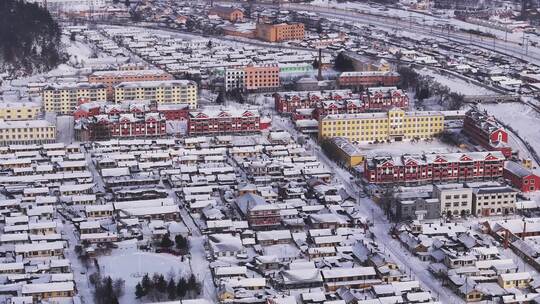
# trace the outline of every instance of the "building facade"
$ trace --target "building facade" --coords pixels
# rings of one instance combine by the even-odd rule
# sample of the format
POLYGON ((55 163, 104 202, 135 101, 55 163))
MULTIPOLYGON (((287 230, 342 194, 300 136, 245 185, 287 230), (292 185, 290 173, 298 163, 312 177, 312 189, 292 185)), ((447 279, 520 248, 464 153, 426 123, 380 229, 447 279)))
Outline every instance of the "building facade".
POLYGON ((443 182, 462 182, 471 181, 492 180, 502 177, 505 158, 503 154, 499 151, 486 152, 452 153, 434 154, 412 155, 405 154, 399 157, 385 156, 369 158, 364 162, 364 177, 367 182, 378 184, 417 184, 443 182))
POLYGON ((84 102, 106 101, 107 97, 106 90, 106 86, 102 84, 79 83, 75 84, 69 84, 49 85, 43 88, 42 95, 44 107, 46 112, 52 112, 60 114, 71 114, 76 108, 79 103, 84 102))
POLYGON ((406 112, 398 108, 387 111, 387 113, 368 113, 327 115, 319 120, 319 139, 338 137, 344 137, 353 142, 378 142, 390 140, 400 141, 405 140, 431 138, 441 133, 444 129, 444 115, 439 112, 406 112))
POLYGON ((485 148, 485 149, 493 151, 494 150, 501 151, 506 157, 510 157, 512 153, 512 149, 508 144, 508 133, 504 127, 492 116, 480 112, 476 109, 472 109, 467 112, 464 120, 463 131, 467 136, 471 137, 473 141, 485 148))
POLYGON ((515 212, 516 204, 516 199, 517 192, 509 187, 505 186, 487 186, 483 187, 475 188, 473 192, 473 207, 472 211, 474 215, 481 216, 503 215, 512 214, 515 212))
POLYGON ((161 70, 119 70, 117 71, 97 71, 88 76, 88 81, 91 83, 101 83, 106 86, 107 94, 107 98, 111 101, 114 97, 114 86, 124 82, 158 81, 173 80, 174 78, 173 76, 161 70))
POLYGON ((216 7, 211 8, 209 12, 209 14, 214 15, 216 15, 223 19, 227 20, 231 22, 239 22, 243 21, 244 17, 244 13, 241 9, 232 7, 218 6, 214 6, 216 7))
POLYGON ((29 120, 36 119, 38 115, 41 111, 41 104, 36 102, 0 102, 0 120, 7 120, 5 121, 13 120, 29 120))
POLYGON ((395 86, 399 83, 400 79, 399 74, 395 72, 379 71, 355 71, 351 72, 342 72, 338 78, 338 83, 340 87, 345 88, 359 88, 361 89, 369 87, 380 86, 395 86))
POLYGON ((303 40, 305 36, 305 27, 303 23, 283 23, 277 24, 257 23, 256 28, 256 37, 262 40, 270 42, 280 42, 294 40, 303 40))
POLYGON ((463 216, 470 215, 472 211, 472 189, 464 187, 462 184, 449 184, 445 185, 434 185, 433 191, 433 195, 438 198, 440 202, 440 206, 441 214, 446 217, 457 216, 463 216))
POLYGON ((16 144, 30 144, 51 143, 56 141, 56 126, 45 120, 30 120, 26 121, 0 121, 0 144, 1 146, 16 144))
POLYGON ((233 69, 229 68, 225 69, 224 77, 224 81, 225 89, 227 92, 231 91, 235 89, 239 89, 244 90, 245 88, 245 74, 244 69, 240 69, 240 68, 233 69))
POLYGON ((194 81, 186 80, 168 80, 166 81, 154 81, 132 82, 124 82, 115 86, 115 101, 118 102, 128 100, 147 100, 158 104, 165 103, 182 103, 189 104, 191 109, 195 109, 197 106, 197 86, 194 81))
POLYGON ((504 168, 504 178, 510 181, 513 187, 518 189, 523 192, 531 192, 540 190, 540 177, 534 173, 529 169, 519 164, 512 161, 506 161, 504 168))
POLYGON ((248 66, 244 68, 244 73, 245 77, 244 79, 245 89, 249 91, 271 91, 275 90, 280 87, 280 83, 279 68, 277 64, 267 64, 269 65, 253 66, 248 66))
POLYGON ((139 114, 129 113, 125 113, 117 115, 113 114, 104 114, 92 117, 76 128, 76 138, 79 140, 106 140, 112 138, 136 138, 161 137, 166 135, 166 120, 162 114, 149 112, 139 114))
POLYGON ((242 133, 247 133, 258 132, 261 130, 260 123, 260 116, 258 111, 253 109, 248 109, 248 110, 228 108, 228 109, 215 108, 215 109, 210 108, 200 111, 191 111, 188 120, 188 135, 194 135, 217 134, 242 133))

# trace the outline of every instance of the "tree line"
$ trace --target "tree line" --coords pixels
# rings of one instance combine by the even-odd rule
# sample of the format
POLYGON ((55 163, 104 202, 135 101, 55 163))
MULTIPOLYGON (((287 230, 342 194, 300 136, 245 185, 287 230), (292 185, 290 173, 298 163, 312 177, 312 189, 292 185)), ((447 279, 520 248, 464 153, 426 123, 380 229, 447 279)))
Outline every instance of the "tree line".
POLYGON ((160 301, 163 299, 174 300, 197 297, 202 290, 200 281, 199 283, 193 273, 188 278, 180 277, 177 282, 173 276, 167 280, 165 278, 162 274, 154 273, 152 277, 147 274, 145 274, 140 282, 136 284, 135 295, 137 299, 147 298, 154 301, 160 301))

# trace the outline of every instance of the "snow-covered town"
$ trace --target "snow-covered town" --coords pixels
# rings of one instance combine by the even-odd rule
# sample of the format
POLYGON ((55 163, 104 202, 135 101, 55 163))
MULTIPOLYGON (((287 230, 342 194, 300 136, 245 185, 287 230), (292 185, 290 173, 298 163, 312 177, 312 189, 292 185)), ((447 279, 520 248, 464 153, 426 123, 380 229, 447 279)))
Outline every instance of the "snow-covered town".
POLYGON ((260 303, 271 304, 540 303, 540 4, 537 0, 472 2, 459 0, 294 1, 56 0, 5 0, 0 5, 0 304, 103 304, 162 303, 171 304, 260 303))

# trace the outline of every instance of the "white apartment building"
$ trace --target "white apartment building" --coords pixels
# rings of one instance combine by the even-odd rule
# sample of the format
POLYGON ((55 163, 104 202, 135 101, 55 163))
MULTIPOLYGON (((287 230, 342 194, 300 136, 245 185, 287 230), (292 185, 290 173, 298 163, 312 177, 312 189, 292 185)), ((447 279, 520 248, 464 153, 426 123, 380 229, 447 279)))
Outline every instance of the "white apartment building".
POLYGON ((515 213, 517 195, 517 191, 507 186, 502 186, 487 186, 475 188, 473 191, 473 214, 480 216, 503 215, 515 213))
POLYGON ((434 185, 433 191, 433 195, 439 199, 441 206, 440 204, 441 216, 461 216, 470 215, 472 211, 472 205, 473 189, 469 188, 465 188, 462 184, 446 184, 444 185, 434 185))
POLYGON ((232 69, 227 68, 225 71, 224 81, 225 85, 225 90, 228 92, 233 90, 234 89, 244 89, 245 81, 245 73, 243 69, 232 69))

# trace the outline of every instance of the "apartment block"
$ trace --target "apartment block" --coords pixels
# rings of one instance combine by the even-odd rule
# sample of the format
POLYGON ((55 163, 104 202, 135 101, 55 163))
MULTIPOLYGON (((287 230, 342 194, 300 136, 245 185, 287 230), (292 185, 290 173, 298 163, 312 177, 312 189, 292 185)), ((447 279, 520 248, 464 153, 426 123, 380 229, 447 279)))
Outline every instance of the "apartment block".
POLYGON ((280 42, 294 40, 303 40, 305 36, 305 27, 303 23, 283 23, 277 24, 257 23, 256 28, 256 37, 262 40, 270 42, 280 42))
POLYGON ((91 83, 101 83, 105 85, 107 90, 107 98, 111 101, 114 97, 114 86, 124 82, 156 81, 173 80, 174 78, 173 76, 161 70, 139 70, 97 71, 88 76, 88 81, 91 83))
POLYGON ((182 103, 189 104, 191 109, 195 109, 197 106, 197 86, 194 81, 186 80, 169 80, 167 81, 153 81, 131 82, 124 82, 115 86, 115 101, 118 102, 128 100, 148 100, 157 104, 168 103, 182 103))
POLYGON ((54 112, 60 114, 71 114, 76 108, 79 103, 87 102, 106 101, 106 86, 102 84, 78 83, 72 84, 61 84, 49 85, 45 87, 42 92, 43 103, 46 112, 54 112))
POLYGON ((229 69, 229 68, 225 70, 224 80, 225 88, 227 92, 231 91, 235 89, 239 89, 243 90, 245 87, 245 74, 244 69, 236 68, 238 69, 229 69))
POLYGON ((11 120, 29 120, 36 119, 41 110, 41 104, 36 102, 0 102, 0 120, 4 120, 8 121, 11 120))
POLYGON ((440 133, 444 130, 444 115, 439 112, 406 112, 398 108, 387 111, 387 113, 369 113, 347 114, 327 115, 319 120, 319 139, 338 137, 344 137, 353 142, 377 142, 391 140, 399 141, 406 140, 430 138, 440 133))
POLYGON ((56 126, 45 120, 29 120, 25 121, 0 121, 0 146, 3 146, 15 144, 29 144, 50 143, 56 141, 56 126))
POLYGON ((338 83, 340 87, 344 88, 364 88, 378 86, 396 86, 399 82, 400 78, 399 74, 395 72, 381 71, 353 71, 349 72, 342 72, 338 78, 338 83))
POLYGON ((280 87, 279 66, 276 64, 267 64, 269 65, 252 66, 248 66, 244 68, 244 72, 245 78, 244 77, 245 86, 246 90, 251 91, 271 91, 276 89, 280 87))
POLYGON ((364 177, 368 182, 378 184, 416 184, 442 182, 454 183, 459 182, 478 181, 493 180, 502 177, 505 158, 503 154, 499 151, 485 152, 451 153, 413 155, 405 154, 401 156, 380 156, 367 159, 364 163, 364 177))
POLYGON ((473 206, 472 210, 474 215, 481 216, 504 215, 515 213, 517 191, 507 186, 495 186, 487 185, 489 186, 475 188, 473 192, 473 206))
POLYGON ((470 215, 472 211, 472 207, 473 189, 464 187, 462 184, 448 184, 444 185, 434 185, 433 195, 438 198, 440 202, 440 206, 441 214, 446 217, 457 216, 463 216, 470 215))

